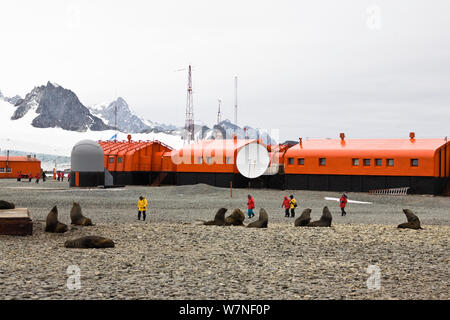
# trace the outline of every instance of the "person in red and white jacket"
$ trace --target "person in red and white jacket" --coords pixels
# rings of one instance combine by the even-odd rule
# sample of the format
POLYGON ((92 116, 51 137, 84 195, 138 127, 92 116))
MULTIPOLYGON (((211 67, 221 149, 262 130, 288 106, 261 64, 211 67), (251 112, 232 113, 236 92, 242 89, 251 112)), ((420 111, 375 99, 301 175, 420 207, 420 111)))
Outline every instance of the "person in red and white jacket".
POLYGON ((285 217, 289 217, 290 201, 288 197, 286 196, 284 196, 284 198, 283 202, 281 206, 285 208, 285 217))
POLYGON ((340 199, 339 201, 341 210, 341 215, 344 216, 346 215, 345 208, 348 201, 348 198, 346 194, 343 194, 340 199))
POLYGON ((248 218, 251 218, 255 216, 253 209, 255 209, 255 203, 253 198, 249 193, 248 198, 248 204, 247 202, 248 208, 248 218))

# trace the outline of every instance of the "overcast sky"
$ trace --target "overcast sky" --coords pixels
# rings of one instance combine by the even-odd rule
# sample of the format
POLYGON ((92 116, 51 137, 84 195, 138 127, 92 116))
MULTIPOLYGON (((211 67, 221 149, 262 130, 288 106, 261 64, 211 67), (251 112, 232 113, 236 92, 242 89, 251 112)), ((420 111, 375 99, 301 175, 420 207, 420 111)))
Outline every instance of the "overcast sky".
POLYGON ((49 80, 74 91, 84 105, 92 105, 122 96, 137 114, 154 121, 184 125, 187 72, 178 70, 193 64, 194 117, 196 122, 212 125, 216 119, 219 97, 223 102, 223 118, 233 119, 234 89, 234 76, 238 76, 238 123, 266 129, 278 129, 281 140, 302 137, 338 137, 340 131, 352 138, 378 137, 407 138, 410 131, 415 131, 417 137, 443 137, 450 134, 450 0, 375 0, 247 1, 243 0, 137 1, 42 1, 1 0, 0 8, 0 89, 5 95, 26 94, 35 86, 44 84, 49 80))

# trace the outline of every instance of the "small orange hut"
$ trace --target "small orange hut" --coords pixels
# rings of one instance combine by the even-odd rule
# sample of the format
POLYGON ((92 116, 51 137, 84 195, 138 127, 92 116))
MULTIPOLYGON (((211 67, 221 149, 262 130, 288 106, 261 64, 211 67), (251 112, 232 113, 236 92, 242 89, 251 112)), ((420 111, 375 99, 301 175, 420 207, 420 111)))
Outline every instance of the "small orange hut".
POLYGON ((17 178, 21 174, 23 178, 27 176, 30 172, 34 178, 38 173, 41 174, 41 161, 34 157, 28 156, 0 156, 0 178, 17 178))

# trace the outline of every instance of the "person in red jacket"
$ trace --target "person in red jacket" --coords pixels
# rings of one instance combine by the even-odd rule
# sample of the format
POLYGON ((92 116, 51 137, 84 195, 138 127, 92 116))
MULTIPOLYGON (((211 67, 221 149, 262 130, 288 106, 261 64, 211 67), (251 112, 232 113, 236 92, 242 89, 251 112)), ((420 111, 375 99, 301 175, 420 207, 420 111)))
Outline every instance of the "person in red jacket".
POLYGON ((30 173, 28 174, 29 182, 33 181, 32 180, 32 176, 33 178, 32 173, 30 173))
POLYGON ((62 171, 61 174, 61 181, 64 181, 64 171, 62 171))
POLYGON ((255 209, 255 203, 253 198, 249 193, 248 198, 248 204, 247 202, 248 208, 248 218, 251 218, 255 216, 253 209, 255 209))
POLYGON ((20 182, 22 177, 22 174, 20 170, 17 176, 17 181, 20 182))
POLYGON ((289 217, 290 201, 288 197, 286 196, 284 196, 284 199, 282 205, 280 206, 285 208, 285 217, 289 217))
POLYGON ((346 215, 345 208, 346 205, 348 201, 348 198, 346 194, 344 193, 341 197, 339 201, 340 203, 341 212, 341 216, 345 216, 346 215))
POLYGON ((57 181, 60 181, 61 177, 61 173, 59 170, 57 173, 57 181))
POLYGON ((35 176, 36 180, 35 184, 36 182, 38 184, 39 183, 40 175, 38 172, 35 176))

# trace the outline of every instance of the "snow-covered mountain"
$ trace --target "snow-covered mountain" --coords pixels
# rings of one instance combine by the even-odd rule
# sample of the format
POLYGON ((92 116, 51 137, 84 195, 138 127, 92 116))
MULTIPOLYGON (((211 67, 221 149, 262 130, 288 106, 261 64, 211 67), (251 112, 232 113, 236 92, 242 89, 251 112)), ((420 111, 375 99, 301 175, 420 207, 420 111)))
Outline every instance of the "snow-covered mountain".
POLYGON ((138 133, 150 128, 143 120, 133 113, 126 101, 123 98, 119 97, 115 100, 110 102, 98 104, 90 108, 91 112, 95 115, 102 119, 107 125, 114 127, 117 119, 117 130, 122 131, 120 132, 138 133))
MULTIPOLYGON (((7 150, 22 152, 29 154, 37 154, 39 159, 43 160, 52 159, 51 156, 57 156, 70 157, 72 147, 78 142, 83 139, 98 140, 111 140, 114 136, 118 141, 127 140, 127 133, 117 132, 113 130, 94 131, 90 129, 83 131, 70 131, 59 127, 41 128, 32 126, 31 123, 35 116, 35 112, 29 112, 24 116, 15 120, 10 119, 17 109, 14 105, 0 98, 0 152, 7 150)), ((143 133, 139 134, 132 134, 132 140, 158 140, 170 146, 175 149, 181 148, 184 143, 180 136, 163 133, 143 133)))
POLYGON ((170 125, 162 124, 145 119, 136 115, 132 109, 122 97, 119 97, 112 101, 99 104, 89 107, 92 113, 100 118, 108 125, 113 127, 117 126, 117 130, 128 133, 140 133, 163 132, 171 134, 177 134, 173 131, 180 129, 174 125, 170 125))
MULTIPOLYGON (((56 84, 49 82, 44 86, 36 87, 23 98, 19 96, 11 97, 5 97, 0 91, 0 152, 7 150, 37 154, 45 154, 44 158, 53 159, 52 156, 62 156, 69 157, 74 144, 83 139, 100 140, 111 140, 117 133, 116 140, 127 140, 127 134, 132 133, 132 140, 158 140, 176 149, 181 148, 185 142, 182 138, 186 136, 184 128, 169 124, 162 124, 150 121, 136 115, 124 99, 120 98, 113 101, 88 108, 81 103, 75 93, 56 84), (114 130, 114 110, 117 105, 117 124, 119 131, 114 130)), ((241 128, 235 125, 228 120, 224 120, 219 125, 215 125, 211 128, 203 124, 195 124, 195 140, 208 139, 232 139, 234 132, 240 138, 260 138, 266 143, 273 142, 270 136, 266 133, 250 127, 241 128)))
POLYGON ((264 131, 259 129, 255 129, 249 126, 245 126, 242 128, 233 124, 230 120, 226 119, 221 122, 217 125, 214 125, 212 129, 208 128, 199 128, 198 131, 202 130, 201 139, 232 139, 233 135, 235 135, 240 139, 248 138, 251 139, 260 139, 266 144, 277 143, 268 133, 264 131))
POLYGON ((56 84, 48 82, 47 85, 36 87, 22 99, 18 100, 15 105, 16 109, 12 115, 11 120, 17 120, 25 117, 30 120, 33 127, 44 128, 60 128, 72 131, 84 132, 88 130, 99 131, 113 129, 104 123, 101 119, 93 115, 79 100, 75 93, 56 84))

